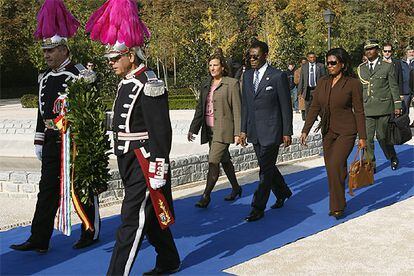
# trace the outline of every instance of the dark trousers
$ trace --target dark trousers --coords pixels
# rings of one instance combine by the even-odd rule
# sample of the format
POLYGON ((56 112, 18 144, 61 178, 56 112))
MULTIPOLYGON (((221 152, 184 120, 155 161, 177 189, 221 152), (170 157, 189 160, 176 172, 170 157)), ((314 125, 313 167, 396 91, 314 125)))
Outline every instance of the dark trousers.
POLYGON ((412 95, 403 95, 403 102, 402 104, 403 114, 409 114, 409 110, 412 98, 412 95))
POLYGON ((258 143, 257 144, 253 144, 259 165, 259 183, 258 187, 255 192, 251 206, 256 209, 263 211, 266 207, 267 202, 270 194, 270 190, 273 190, 277 198, 283 198, 289 189, 276 165, 277 156, 278 156, 279 145, 277 144, 272 145, 268 146, 263 146, 258 143))
MULTIPOLYGON (((41 178, 39 184, 39 189, 38 198, 31 228, 31 234, 29 241, 41 247, 48 248, 53 229, 55 216, 58 209, 60 196, 60 154, 61 140, 58 132, 52 130, 48 130, 45 135, 45 139, 42 152, 42 157, 41 178)), ((97 197, 95 197, 93 206, 82 205, 90 220, 95 225, 100 226, 100 221, 97 201, 97 197)), ((81 237, 87 237, 92 236, 97 238, 99 234, 99 227, 93 232, 85 231, 83 227, 81 237)))
POLYGON ((346 205, 345 194, 345 181, 347 174, 347 160, 355 144, 356 135, 339 135, 329 131, 323 138, 324 159, 328 177, 329 197, 329 205, 330 211, 339 211, 344 210, 346 205))
POLYGON ((307 115, 309 111, 312 102, 313 96, 313 91, 314 91, 316 87, 307 87, 307 90, 305 100, 305 111, 304 116, 302 112, 302 119, 305 120, 306 120, 307 115))
MULTIPOLYGON (((109 268, 107 274, 110 275, 128 275, 134 262, 144 236, 146 236, 150 244, 154 246, 157 254, 156 262, 156 266, 160 268, 171 269, 178 267, 180 262, 178 252, 174 242, 172 234, 169 228, 162 230, 159 225, 150 197, 146 184, 143 173, 134 152, 132 151, 118 157, 118 164, 119 170, 125 189, 125 196, 122 204, 121 215, 122 223, 117 232, 115 246, 113 250, 109 268)), ((173 211, 171 190, 171 186, 168 182, 162 189, 172 211, 173 211)))
POLYGON ((367 159, 371 161, 375 164, 374 145, 374 137, 376 137, 385 156, 388 160, 392 159, 397 158, 397 155, 393 145, 391 145, 387 142, 387 138, 388 122, 390 118, 390 115, 383 116, 366 116, 366 121, 367 143, 367 159))

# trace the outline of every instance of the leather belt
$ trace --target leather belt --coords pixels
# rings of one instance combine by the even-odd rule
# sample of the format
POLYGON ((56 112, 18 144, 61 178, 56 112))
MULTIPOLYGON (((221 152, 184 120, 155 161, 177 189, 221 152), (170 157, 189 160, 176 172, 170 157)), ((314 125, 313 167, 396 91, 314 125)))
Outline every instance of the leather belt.
POLYGON ((53 119, 44 119, 43 122, 44 120, 45 128, 46 128, 50 130, 58 130, 58 129, 55 124, 53 119))
POLYGON ((133 141, 144 140, 149 139, 148 132, 127 133, 124 132, 113 132, 115 142, 116 141, 133 141))

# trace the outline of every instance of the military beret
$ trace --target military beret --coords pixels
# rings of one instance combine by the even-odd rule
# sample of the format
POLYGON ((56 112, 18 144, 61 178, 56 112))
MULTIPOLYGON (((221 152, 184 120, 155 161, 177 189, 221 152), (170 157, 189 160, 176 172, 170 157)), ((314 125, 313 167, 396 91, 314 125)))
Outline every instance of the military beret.
POLYGON ((375 39, 369 39, 364 42, 364 50, 372 48, 379 48, 379 41, 375 39))

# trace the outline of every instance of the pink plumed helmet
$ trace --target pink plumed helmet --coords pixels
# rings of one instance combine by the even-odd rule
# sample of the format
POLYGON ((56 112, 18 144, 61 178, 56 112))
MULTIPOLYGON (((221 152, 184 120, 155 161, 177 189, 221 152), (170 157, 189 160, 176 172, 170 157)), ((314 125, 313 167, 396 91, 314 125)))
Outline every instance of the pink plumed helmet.
POLYGON ((142 50, 146 40, 150 38, 150 32, 146 26, 139 17, 138 7, 136 2, 131 0, 107 0, 102 6, 91 15, 86 25, 86 32, 90 34, 91 39, 98 41, 107 46, 105 57, 110 58, 115 57, 119 55, 124 54, 133 49, 142 60, 146 60, 142 50))
POLYGON ((63 0, 45 0, 37 16, 37 22, 38 20, 37 28, 34 34, 35 39, 42 40, 42 48, 46 49, 50 49, 60 45, 67 45, 67 38, 74 36, 80 24, 76 19, 67 9, 64 4, 63 0))

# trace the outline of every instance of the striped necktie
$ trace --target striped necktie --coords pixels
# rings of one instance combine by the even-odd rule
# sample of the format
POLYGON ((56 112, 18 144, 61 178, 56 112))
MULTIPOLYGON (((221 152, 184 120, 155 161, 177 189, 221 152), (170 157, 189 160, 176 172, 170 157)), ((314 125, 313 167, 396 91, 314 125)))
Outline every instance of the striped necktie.
POLYGON ((254 84, 254 91, 256 95, 259 84, 259 71, 257 70, 255 70, 254 75, 255 73, 254 77, 254 81, 253 86, 254 84))

